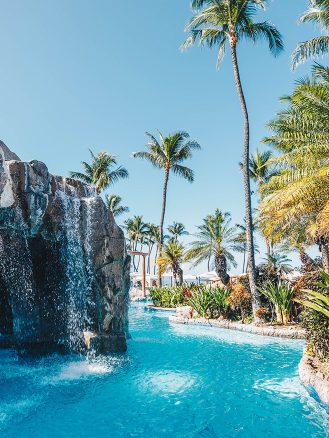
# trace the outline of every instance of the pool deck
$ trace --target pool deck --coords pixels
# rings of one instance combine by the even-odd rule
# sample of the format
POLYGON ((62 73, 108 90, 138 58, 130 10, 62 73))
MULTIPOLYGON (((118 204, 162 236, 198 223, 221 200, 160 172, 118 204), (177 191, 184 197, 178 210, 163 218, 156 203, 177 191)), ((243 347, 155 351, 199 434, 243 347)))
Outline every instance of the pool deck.
POLYGON ((277 325, 266 325, 244 324, 234 321, 199 318, 189 318, 177 315, 170 315, 169 318, 170 322, 178 324, 183 324, 207 326, 236 330, 259 335, 277 337, 295 339, 305 339, 305 331, 300 327, 296 325, 281 326, 277 325))

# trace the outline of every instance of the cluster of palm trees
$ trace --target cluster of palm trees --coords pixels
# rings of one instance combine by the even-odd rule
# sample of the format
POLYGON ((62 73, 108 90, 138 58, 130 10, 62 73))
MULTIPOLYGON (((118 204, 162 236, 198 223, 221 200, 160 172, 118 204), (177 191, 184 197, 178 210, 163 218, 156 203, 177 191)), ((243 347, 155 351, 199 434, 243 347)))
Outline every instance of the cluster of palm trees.
MULTIPOLYGON (((301 260, 314 264, 305 251, 311 245, 317 244, 321 252, 323 269, 329 273, 329 123, 329 68, 316 63, 312 69, 311 77, 297 81, 293 93, 280 99, 286 106, 269 125, 274 134, 263 141, 273 146, 278 153, 276 157, 271 159, 268 168, 275 169, 274 173, 260 189, 262 199, 261 204, 261 212, 264 234, 274 242, 282 242, 292 249, 299 251, 301 260)), ((293 67, 311 57, 323 55, 329 50, 329 35, 324 35, 299 44, 293 55, 293 67)), ((302 22, 310 21, 318 24, 325 33, 329 30, 329 2, 324 0, 312 0, 310 9, 301 18, 302 22)))
MULTIPOLYGON (((247 105, 243 89, 238 59, 238 48, 242 39, 253 43, 265 39, 271 53, 276 57, 283 49, 283 40, 275 26, 268 21, 256 22, 257 14, 267 6, 267 0, 191 0, 193 16, 185 28, 189 35, 181 48, 186 49, 196 43, 210 48, 217 47, 217 68, 221 65, 227 47, 230 53, 235 83, 241 106, 244 124, 243 160, 240 164, 243 176, 245 212, 245 223, 232 227, 230 215, 217 210, 212 215, 208 215, 197 229, 196 238, 186 252, 178 237, 187 230, 179 223, 168 228, 169 240, 164 234, 164 228, 169 180, 172 174, 179 176, 190 182, 194 180, 193 171, 184 164, 201 145, 190 139, 189 134, 183 131, 167 135, 158 132, 158 137, 149 133, 146 150, 134 153, 133 157, 144 159, 163 172, 163 189, 162 204, 159 226, 145 223, 140 215, 125 222, 130 247, 134 250, 146 247, 150 254, 155 253, 159 285, 161 285, 161 273, 170 266, 176 279, 181 279, 181 262, 190 260, 196 263, 207 261, 209 269, 212 262, 223 284, 228 282, 227 267, 235 262, 231 251, 241 251, 244 255, 243 271, 248 271, 254 317, 257 321, 257 312, 261 304, 256 282, 255 251, 254 233, 257 228, 265 239, 267 248, 266 263, 276 266, 281 257, 277 251, 278 245, 298 250, 302 260, 310 259, 305 250, 314 243, 319 245, 325 270, 329 272, 329 163, 328 158, 329 68, 316 64, 313 68, 312 77, 298 82, 292 94, 281 99, 288 105, 269 125, 274 134, 263 142, 272 145, 279 154, 270 151, 250 153, 250 125, 247 105), (260 205, 255 214, 252 207, 251 181, 256 183, 260 205)), ((292 56, 293 69, 308 59, 323 55, 329 51, 329 0, 309 0, 309 9, 300 17, 301 22, 311 22, 319 25, 324 35, 299 44, 292 56)), ((116 158, 104 152, 95 155, 91 152, 92 164, 82 163, 85 173, 72 172, 71 176, 95 185, 98 193, 119 179, 128 177, 128 171, 121 167, 114 169, 116 158)), ((106 197, 107 203, 113 214, 118 215, 128 211, 127 207, 121 206, 121 198, 113 195, 106 197)), ((151 271, 151 254, 148 263, 148 271, 151 271)), ((138 270, 138 261, 134 260, 134 268, 138 270)))
MULTIPOLYGON (((175 222, 167 228, 168 234, 164 234, 162 239, 162 251, 160 255, 161 240, 160 233, 160 227, 154 224, 144 222, 142 216, 135 216, 124 221, 124 227, 126 231, 128 248, 134 251, 144 251, 148 253, 147 260, 147 274, 155 275, 157 271, 157 266, 161 276, 166 271, 172 270, 175 283, 177 282, 177 275, 182 281, 182 273, 180 265, 181 264, 184 251, 184 245, 178 240, 183 236, 188 235, 184 225, 179 222, 175 222)), ((140 265, 140 256, 133 256, 133 268, 136 273, 140 265)))

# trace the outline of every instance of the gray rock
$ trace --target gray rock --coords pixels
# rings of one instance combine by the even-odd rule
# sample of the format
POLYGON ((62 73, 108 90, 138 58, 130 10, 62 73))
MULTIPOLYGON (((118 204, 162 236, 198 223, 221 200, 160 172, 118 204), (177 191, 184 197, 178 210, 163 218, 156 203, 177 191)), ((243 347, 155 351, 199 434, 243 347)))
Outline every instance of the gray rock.
POLYGON ((321 363, 317 358, 311 356, 304 353, 303 357, 299 364, 299 375, 302 383, 307 387, 312 387, 316 392, 322 402, 329 405, 329 375, 328 370, 325 364, 321 363))
POLYGON ((6 146, 5 143, 0 140, 0 147, 2 150, 4 154, 5 160, 8 161, 12 160, 21 161, 19 157, 6 146))
POLYGON ((127 310, 129 287, 130 258, 126 252, 124 235, 100 197, 96 196, 94 188, 69 178, 51 175, 43 162, 5 161, 0 148, 0 333, 6 336, 21 351, 56 350, 81 351, 98 344, 100 352, 121 351, 126 349, 126 338, 128 327, 127 310), (86 342, 84 332, 95 333, 92 341, 86 342))

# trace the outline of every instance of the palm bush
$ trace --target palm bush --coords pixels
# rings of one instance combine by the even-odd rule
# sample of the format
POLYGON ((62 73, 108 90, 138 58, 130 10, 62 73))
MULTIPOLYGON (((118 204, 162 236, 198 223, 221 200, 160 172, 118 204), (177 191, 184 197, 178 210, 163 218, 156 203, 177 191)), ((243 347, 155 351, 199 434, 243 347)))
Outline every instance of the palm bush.
POLYGON ((279 281, 278 283, 268 282, 264 287, 259 290, 263 295, 267 297, 274 306, 277 319, 277 322, 281 324, 287 324, 291 319, 292 307, 295 293, 294 289, 289 286, 289 284, 279 281))
POLYGON ((217 315, 222 317, 225 318, 228 316, 229 307, 230 307, 229 303, 230 293, 231 293, 229 289, 224 287, 217 287, 211 289, 212 297, 212 307, 211 309, 212 317, 217 316, 217 315))
POLYGON ((197 313, 200 316, 204 318, 210 318, 212 314, 213 304, 213 299, 214 301, 213 295, 211 290, 205 286, 200 286, 193 292, 191 297, 187 299, 187 304, 191 306, 197 313))
POLYGON ((323 272, 323 281, 316 284, 324 293, 314 290, 304 289, 303 292, 306 293, 306 299, 297 301, 307 307, 321 313, 329 319, 329 274, 323 272))
POLYGON ((182 288, 178 287, 177 288, 165 287, 154 287, 149 290, 150 296, 154 305, 158 307, 173 308, 177 307, 182 304, 184 299, 182 292, 182 288))
POLYGON ((329 318, 327 312, 329 309, 328 305, 329 299, 329 277, 327 273, 322 273, 322 280, 318 281, 313 280, 311 286, 312 287, 311 294, 309 289, 302 289, 302 291, 307 296, 303 299, 297 301, 305 305, 305 309, 302 315, 302 324, 306 331, 307 349, 308 352, 314 355, 322 361, 329 362, 329 318))

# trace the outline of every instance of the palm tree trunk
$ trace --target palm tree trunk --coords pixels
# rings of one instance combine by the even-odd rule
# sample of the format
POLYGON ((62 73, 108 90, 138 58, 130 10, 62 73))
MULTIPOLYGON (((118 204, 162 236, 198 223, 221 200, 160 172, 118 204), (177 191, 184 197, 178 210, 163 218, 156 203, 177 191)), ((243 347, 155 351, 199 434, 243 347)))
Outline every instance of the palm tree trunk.
POLYGON ((258 322, 257 311, 261 306, 260 299, 260 295, 257 289, 256 282, 255 253, 254 255, 253 227, 250 184, 249 163, 249 117, 241 81, 237 57, 236 48, 237 38, 233 36, 230 40, 231 53, 236 86, 244 118, 244 146, 243 169, 244 184, 245 200, 246 220, 247 249, 248 255, 248 269, 249 281, 252 298, 252 305, 254 320, 258 322))
POLYGON ((299 248, 298 250, 299 252, 299 256, 303 266, 306 271, 313 271, 317 270, 317 266, 315 262, 306 252, 303 248, 299 248))
POLYGON ((223 255, 217 255, 215 258, 215 266, 216 272, 221 281, 224 286, 228 285, 230 280, 230 277, 227 272, 227 264, 226 257, 223 255))
POLYGON ((157 261, 158 253, 159 245, 157 245, 156 248, 155 256, 154 261, 154 268, 153 266, 154 276, 156 273, 156 269, 157 261))
MULTIPOLYGON (((163 242, 163 238, 164 234, 163 230, 164 226, 164 222, 166 207, 167 190, 170 170, 168 166, 165 170, 165 176, 163 190, 162 210, 160 224, 160 236, 159 253, 160 257, 162 253, 163 242)), ((158 284, 160 288, 162 284, 161 275, 161 273, 158 265, 158 284)))
POLYGON ((322 244, 321 246, 322 260, 323 270, 327 273, 329 273, 329 248, 327 244, 322 244))

